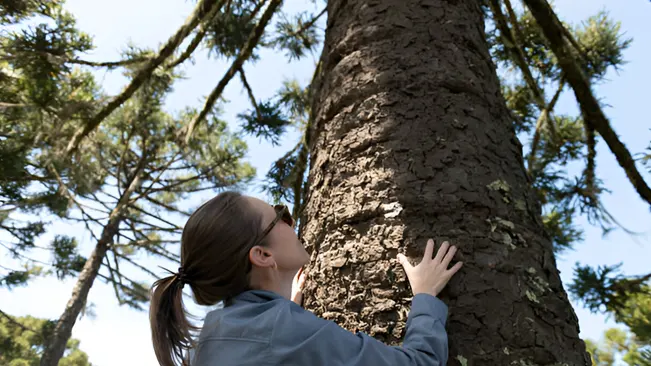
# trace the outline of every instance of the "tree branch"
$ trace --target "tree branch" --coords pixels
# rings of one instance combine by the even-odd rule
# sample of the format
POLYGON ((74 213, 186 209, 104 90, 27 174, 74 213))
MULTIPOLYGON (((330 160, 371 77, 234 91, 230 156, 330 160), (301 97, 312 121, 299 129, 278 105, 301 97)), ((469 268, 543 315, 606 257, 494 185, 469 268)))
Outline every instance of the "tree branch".
POLYGON ((150 61, 151 59, 147 57, 136 57, 136 58, 118 61, 110 62, 98 62, 88 61, 80 59, 71 59, 65 60, 66 63, 70 63, 94 67, 106 67, 110 68, 115 67, 126 66, 150 61))
POLYGON ((130 204, 129 207, 139 212, 156 220, 158 220, 172 227, 178 227, 177 225, 171 222, 153 214, 146 211, 141 208, 138 207, 133 204, 130 204))
POLYGON ((260 110, 257 102, 253 93, 252 89, 247 80, 244 73, 243 68, 239 68, 238 72, 243 85, 247 91, 248 97, 256 113, 257 118, 262 121, 262 114, 260 110))
POLYGON ((206 30, 203 26, 197 33, 183 53, 175 60, 174 60, 166 66, 170 69, 176 67, 186 61, 192 54, 200 44, 206 34, 206 30))
POLYGON ((544 120, 548 118, 550 113, 554 108, 564 88, 565 84, 565 80, 561 79, 559 86, 551 101, 549 103, 541 112, 540 116, 537 120, 531 146, 531 150, 528 159, 528 171, 531 175, 535 162, 536 157, 535 155, 537 151, 542 131, 542 127, 544 123, 544 120))
POLYGON ((585 120, 589 124, 601 135, 620 165, 624 170, 629 180, 641 198, 651 205, 651 190, 636 167, 635 161, 626 147, 621 141, 610 125, 597 100, 593 94, 588 80, 577 63, 571 51, 566 48, 565 34, 564 27, 556 17, 551 7, 546 0, 524 0, 549 42, 552 50, 556 56, 561 67, 569 83, 573 89, 585 120))
POLYGON ((128 86, 97 113, 85 122, 85 125, 74 134, 66 149, 66 154, 70 154, 77 149, 81 140, 97 127, 100 123, 116 109, 132 96, 141 85, 149 78, 156 68, 162 64, 167 59, 189 34, 207 15, 215 13, 225 2, 225 0, 214 1, 206 0, 200 0, 191 14, 177 31, 164 45, 156 56, 147 62, 137 73, 133 78, 128 86))
MULTIPOLYGON (((113 289, 119 304, 122 305, 123 301, 121 297, 118 289, 118 283, 116 279, 112 268, 108 256, 103 257, 106 261, 105 265, 108 269, 109 271, 110 281, 112 284, 113 289)), ((120 281, 119 285, 123 285, 120 281)))
POLYGON ((181 214, 185 216, 189 216, 191 215, 189 212, 183 211, 179 209, 159 201, 149 196, 144 196, 143 199, 160 206, 164 208, 169 211, 175 212, 181 214))
POLYGON ((113 250, 113 252, 115 256, 128 262, 136 267, 140 269, 154 278, 157 279, 160 277, 147 268, 139 264, 126 256, 119 254, 113 250))
POLYGON ((218 84, 209 95, 200 113, 192 119, 186 129, 182 129, 181 133, 185 132, 185 144, 189 142, 194 130, 206 117, 216 101, 222 93, 226 86, 248 58, 250 57, 254 48, 258 45, 259 41, 262 36, 267 25, 277 9, 283 0, 271 0, 267 8, 261 17, 257 25, 254 27, 242 49, 218 84))
POLYGON ((295 36, 299 35, 304 32, 308 29, 312 27, 319 19, 322 16, 327 12, 327 7, 324 7, 321 12, 308 22, 306 23, 300 28, 291 34, 291 36, 295 36))
MULTIPOLYGON (((516 19, 512 19, 513 23, 513 29, 509 28, 506 18, 502 12, 499 0, 490 0, 490 5, 498 27, 507 47, 509 50, 513 60, 520 69, 527 84, 533 93, 534 101, 541 112, 545 111, 548 106, 544 97, 544 93, 540 88, 538 84, 535 80, 526 60, 522 47, 524 46, 518 40, 523 38, 516 33, 519 27, 516 19)), ((548 124, 551 135, 555 138, 555 127, 556 123, 552 115, 548 111, 549 118, 545 120, 548 124)), ((510 6, 509 0, 505 0, 507 3, 507 7, 510 6)))
POLYGON ((24 325, 16 320, 11 316, 4 312, 4 311, 0 310, 0 315, 5 318, 11 323, 17 326, 23 330, 23 331, 27 331, 32 332, 39 337, 41 337, 42 336, 40 332, 33 329, 24 325))

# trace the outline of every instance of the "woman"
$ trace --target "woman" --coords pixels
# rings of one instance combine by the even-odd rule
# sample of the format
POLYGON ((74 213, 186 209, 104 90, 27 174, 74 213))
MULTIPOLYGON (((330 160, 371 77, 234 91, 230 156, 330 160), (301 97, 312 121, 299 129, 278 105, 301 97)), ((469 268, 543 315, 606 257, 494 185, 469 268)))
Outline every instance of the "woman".
POLYGON ((184 350, 195 348, 191 366, 285 365, 289 366, 416 365, 445 365, 447 361, 447 336, 444 327, 448 309, 436 296, 461 267, 461 261, 447 269, 457 249, 444 242, 433 259, 434 242, 429 239, 422 263, 413 267, 402 254, 397 257, 405 270, 414 294, 403 347, 390 347, 362 333, 353 334, 331 322, 317 317, 289 299, 300 303, 300 288, 305 276, 296 274, 309 262, 309 256, 293 230, 294 222, 285 206, 271 206, 260 200, 233 192, 224 192, 205 203, 192 214, 184 228, 181 245, 181 266, 176 274, 160 280, 153 284, 150 311, 153 345, 159 363, 164 366, 173 366, 182 361, 184 350), (195 330, 187 320, 182 301, 182 288, 185 283, 191 287, 196 302, 201 305, 214 305, 223 300, 226 307, 210 312, 206 317, 197 343, 191 340, 191 331, 195 330))

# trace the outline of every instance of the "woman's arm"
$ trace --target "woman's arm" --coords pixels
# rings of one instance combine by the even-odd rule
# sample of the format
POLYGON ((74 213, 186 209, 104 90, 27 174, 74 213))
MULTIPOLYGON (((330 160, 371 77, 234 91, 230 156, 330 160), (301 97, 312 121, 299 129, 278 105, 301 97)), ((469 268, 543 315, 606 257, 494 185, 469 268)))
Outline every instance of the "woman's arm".
POLYGON ((413 299, 403 346, 399 347, 389 346, 363 333, 354 334, 340 327, 333 322, 322 319, 292 303, 287 302, 287 307, 281 310, 276 321, 271 343, 274 363, 285 365, 342 366, 384 365, 389 366, 403 365, 424 366, 446 365, 448 356, 448 349, 447 335, 444 328, 447 315, 447 306, 430 294, 417 294, 413 299))
POLYGON ((386 365, 438 366, 446 364, 448 356, 448 345, 445 327, 447 307, 435 296, 443 289, 450 279, 462 266, 461 261, 448 269, 457 249, 445 241, 434 256, 434 242, 430 239, 427 243, 422 261, 414 267, 404 255, 399 255, 398 260, 403 266, 415 295, 412 301, 412 308, 408 317, 406 335, 402 347, 390 347, 362 333, 352 334, 332 322, 321 319, 291 302, 279 311, 271 341, 271 350, 276 364, 289 365, 339 366, 386 365))

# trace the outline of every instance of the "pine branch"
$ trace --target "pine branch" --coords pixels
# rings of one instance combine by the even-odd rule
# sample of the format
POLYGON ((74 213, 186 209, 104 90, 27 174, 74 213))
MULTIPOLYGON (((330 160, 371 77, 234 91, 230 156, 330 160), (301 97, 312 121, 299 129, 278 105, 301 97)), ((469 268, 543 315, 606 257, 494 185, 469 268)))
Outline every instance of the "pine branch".
POLYGON ((303 180, 307 166, 309 155, 304 133, 301 143, 299 154, 295 168, 295 173, 293 185, 293 193, 294 197, 293 210, 293 216, 297 221, 302 213, 303 205, 303 180))
MULTIPOLYGON (((189 178, 180 179, 174 181, 174 183, 155 188, 150 188, 148 192, 147 196, 153 194, 153 193, 170 191, 171 192, 179 192, 172 189, 178 187, 190 182, 202 179, 205 174, 199 174, 201 175, 196 175, 189 178)), ((142 198, 146 197, 144 194, 142 198)))
POLYGON ((592 205, 598 207, 597 197, 595 172, 596 166, 595 160, 596 158, 596 140, 594 128, 584 120, 584 125, 586 137, 586 144, 588 153, 587 156, 587 162, 585 172, 585 178, 587 193, 588 196, 592 205))
POLYGON ((569 83, 573 89, 585 120, 600 134, 615 156, 618 162, 625 172, 629 180, 641 198, 651 205, 651 190, 636 167, 635 161, 626 147, 620 140, 612 128, 609 121, 603 112, 599 103, 593 94, 589 82, 576 61, 572 53, 566 46, 564 26, 559 21, 548 2, 544 0, 524 0, 549 42, 552 50, 556 56, 561 67, 569 83))
POLYGON ((135 93, 146 80, 148 80, 156 68, 172 55, 175 50, 189 34, 208 14, 213 14, 224 4, 225 0, 214 1, 208 0, 200 0, 191 14, 185 22, 160 50, 158 54, 144 65, 133 78, 128 86, 119 95, 114 98, 96 114, 86 121, 84 126, 75 133, 67 147, 66 154, 70 154, 77 149, 82 139, 95 129, 101 122, 135 93))
POLYGON ((262 114, 259 107, 258 103, 256 100, 251 87, 248 82, 246 78, 242 67, 238 71, 243 85, 247 91, 248 97, 256 113, 257 118, 262 121, 262 114))
POLYGON ((134 202, 147 195, 150 194, 151 190, 155 184, 159 182, 163 175, 167 170, 175 161, 175 160, 180 154, 180 150, 175 153, 174 157, 170 159, 159 169, 157 169, 158 174, 143 191, 137 196, 130 201, 134 202))
POLYGON ((59 190, 73 205, 77 206, 80 211, 82 218, 86 217, 88 219, 83 221, 86 228, 91 234, 95 239, 97 239, 93 231, 90 227, 88 220, 102 226, 102 223, 98 220, 89 215, 84 209, 84 207, 76 200, 74 196, 70 191, 70 190, 64 182, 58 172, 51 163, 47 167, 48 171, 55 177, 59 186, 59 190))
POLYGON ((131 128, 128 133, 126 137, 124 135, 124 131, 122 131, 122 143, 124 144, 124 148, 120 156, 119 161, 116 161, 117 169, 116 175, 115 175, 117 183, 117 187, 118 195, 122 195, 122 189, 120 186, 120 173, 123 169, 126 155, 129 150, 130 143, 133 136, 135 132, 136 127, 136 123, 132 123, 131 128))
MULTIPOLYGON (((113 289, 119 304, 122 305, 123 301, 120 295, 118 288, 118 284, 116 278, 115 278, 113 270, 110 264, 110 261, 107 255, 104 258, 107 262, 102 264, 107 267, 109 271, 110 281, 112 284, 113 289)), ((123 283, 119 283, 120 286, 123 283)))
POLYGON ((189 212, 183 211, 179 209, 172 206, 166 204, 157 200, 156 199, 149 196, 146 196, 142 198, 161 207, 162 207, 169 211, 175 212, 181 214, 185 216, 189 216, 191 215, 189 212))
MULTIPOLYGON (((120 280, 123 279, 129 282, 131 286, 139 286, 141 285, 137 282, 131 279, 120 273, 116 273, 120 278, 120 280)), ((121 289, 126 292, 133 291, 135 287, 131 287, 120 283, 115 284, 121 289)), ((106 283, 111 282, 115 283, 108 277, 98 272, 97 276, 105 280, 106 283)), ((134 304, 126 300, 125 300, 121 302, 120 301, 120 305, 129 304, 134 304)), ((101 264, 105 266, 104 262, 101 264)))
POLYGON ((0 242, 0 246, 4 247, 7 250, 14 256, 20 258, 21 258, 27 261, 40 264, 45 266, 52 267, 51 263, 44 262, 40 260, 34 259, 19 252, 14 248, 9 247, 9 246, 2 242, 0 242))
POLYGON ((307 30, 313 26, 327 11, 327 7, 324 7, 319 14, 318 14, 312 19, 310 21, 306 23, 300 28, 294 32, 289 35, 291 36, 296 36, 300 35, 307 30))
POLYGON ((238 70, 241 69, 244 63, 251 55, 254 49, 258 44, 262 36, 267 25, 277 9, 281 4, 283 0, 271 0, 267 8, 261 17, 257 25, 254 27, 242 49, 218 84, 209 95, 200 113, 192 119, 186 129, 181 130, 182 135, 185 131, 185 143, 188 143, 197 125, 204 120, 223 91, 238 70))
POLYGON ((160 278, 153 272, 147 268, 139 264, 126 256, 119 254, 113 250, 114 255, 119 258, 128 262, 143 271, 151 276, 156 279, 160 278))
POLYGON ((150 243, 154 244, 154 247, 145 245, 138 246, 153 254, 158 255, 173 261, 177 261, 181 258, 179 256, 172 253, 161 247, 155 245, 156 242, 160 242, 162 243, 167 241, 153 241, 148 238, 145 234, 135 227, 133 223, 128 223, 130 230, 136 237, 140 236, 140 240, 136 238, 132 239, 121 233, 118 234, 119 236, 131 241, 133 243, 150 243), (161 250, 159 251, 153 248, 161 250))
POLYGON ((183 53, 175 60, 174 60, 166 66, 170 69, 176 67, 184 62, 190 57, 200 44, 206 34, 206 28, 202 27, 197 33, 183 53))
POLYGON ((16 320, 11 316, 4 312, 4 311, 0 310, 0 315, 5 318, 11 323, 17 326, 23 330, 23 331, 27 331, 32 332, 38 337, 42 337, 41 333, 23 324, 16 320))
POLYGON ((143 209, 136 206, 133 203, 129 205, 129 208, 133 209, 143 214, 152 218, 160 221, 172 227, 178 227, 177 225, 169 221, 164 219, 161 217, 155 215, 148 212, 143 209))
POLYGON ((565 84, 565 80, 561 78, 558 88, 549 104, 542 110, 538 119, 536 123, 534 134, 531 145, 531 150, 528 159, 528 171, 530 175, 533 171, 533 169, 535 162, 536 154, 540 141, 544 120, 548 118, 551 112, 554 108, 564 88, 565 84))
POLYGON ((159 226, 150 222, 145 221, 137 219, 137 218, 130 217, 129 216, 128 221, 137 224, 143 225, 147 227, 142 230, 160 231, 176 233, 179 233, 183 228, 179 226, 172 224, 173 226, 168 228, 159 226))
POLYGON ((149 62, 151 59, 147 57, 136 57, 136 58, 118 61, 110 62, 98 62, 88 61, 81 59, 68 59, 63 62, 67 63, 76 64, 94 67, 106 67, 111 68, 115 67, 126 66, 140 63, 149 62))
POLYGON ((4 109, 13 108, 20 108, 27 107, 30 105, 19 103, 14 103, 0 102, 0 110, 4 109))
MULTIPOLYGON (((527 84, 533 93, 534 101, 541 112, 545 111, 548 106, 545 100, 543 92, 535 80, 524 55, 523 44, 517 41, 523 38, 518 32, 519 26, 516 19, 512 19, 513 23, 513 28, 509 28, 506 18, 502 12, 499 0, 490 0, 491 8, 498 27, 507 47, 510 51, 513 60, 520 69, 527 84)), ((550 109, 548 113, 549 118, 543 120, 546 121, 553 139, 556 137, 556 123, 550 109)), ((511 7, 509 0, 505 0, 507 7, 511 7)), ((536 126, 536 130, 540 131, 540 126, 536 126)))

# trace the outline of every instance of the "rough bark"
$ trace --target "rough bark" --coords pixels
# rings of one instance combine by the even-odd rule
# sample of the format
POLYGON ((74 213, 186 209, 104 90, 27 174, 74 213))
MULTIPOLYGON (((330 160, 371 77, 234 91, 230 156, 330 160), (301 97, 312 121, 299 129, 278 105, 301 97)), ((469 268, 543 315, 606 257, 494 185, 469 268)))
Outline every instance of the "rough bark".
POLYGON ((629 180, 641 198, 651 205, 651 189, 647 184, 635 165, 635 160, 612 128, 599 103, 592 92, 590 83, 582 71, 573 54, 567 46, 565 39, 566 29, 558 19, 549 4, 546 0, 523 0, 541 28, 564 73, 565 77, 573 90, 582 112, 585 122, 593 129, 599 133, 615 156, 619 164, 624 170, 629 180))
POLYGON ((427 239, 448 240, 460 247, 459 259, 466 263, 440 296, 449 306, 450 365, 586 365, 590 363, 579 335, 578 321, 561 283, 549 238, 544 233, 537 203, 524 168, 521 145, 516 138, 485 41, 484 24, 478 2, 471 0, 406 2, 394 0, 330 1, 321 73, 314 81, 310 142, 311 162, 306 202, 300 233, 314 256, 305 293, 306 307, 323 317, 336 321, 351 331, 363 331, 394 345, 402 338, 411 295, 403 270, 394 258, 399 251, 419 260, 427 239))
POLYGON ((130 197, 142 184, 141 171, 144 166, 144 159, 142 159, 135 173, 133 179, 112 212, 93 251, 85 263, 76 283, 71 296, 62 315, 58 320, 51 338, 47 340, 47 344, 40 361, 40 366, 57 366, 64 353, 67 342, 70 338, 75 323, 87 300, 89 292, 98 274, 103 260, 115 235, 117 234, 122 217, 129 205, 130 197))

